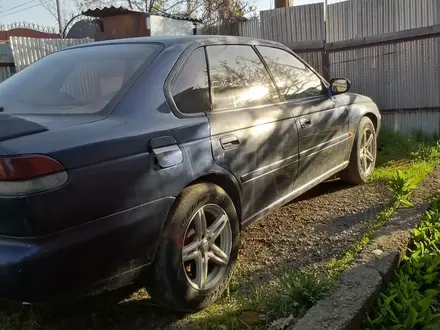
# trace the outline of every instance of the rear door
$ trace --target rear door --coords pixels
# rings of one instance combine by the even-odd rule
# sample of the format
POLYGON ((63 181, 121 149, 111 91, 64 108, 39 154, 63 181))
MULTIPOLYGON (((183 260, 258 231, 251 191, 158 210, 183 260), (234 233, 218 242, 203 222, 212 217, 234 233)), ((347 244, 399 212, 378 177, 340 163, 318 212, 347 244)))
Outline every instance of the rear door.
POLYGON ((279 95, 269 74, 252 46, 248 45, 214 45, 206 47, 211 90, 212 111, 208 115, 211 128, 211 139, 214 158, 217 163, 231 172, 241 184, 243 197, 242 219, 250 219, 266 209, 273 203, 283 198, 292 191, 297 173, 298 147, 298 132, 291 112, 280 99, 279 95))
POLYGON ((283 49, 262 46, 257 48, 275 79, 281 94, 297 123, 299 132, 299 167, 295 190, 303 190, 345 166, 347 159, 348 137, 348 112, 345 106, 336 103, 332 98, 327 96, 327 90, 322 80, 298 58, 289 52, 283 49))

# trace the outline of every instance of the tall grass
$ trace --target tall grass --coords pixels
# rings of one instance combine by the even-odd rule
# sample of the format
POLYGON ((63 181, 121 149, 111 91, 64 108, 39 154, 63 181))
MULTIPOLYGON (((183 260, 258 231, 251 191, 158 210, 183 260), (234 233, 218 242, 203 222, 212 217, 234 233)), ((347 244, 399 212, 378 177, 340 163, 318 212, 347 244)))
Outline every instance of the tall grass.
POLYGON ((440 163, 440 140, 435 136, 426 134, 418 131, 408 136, 398 135, 384 128, 379 135, 378 142, 378 152, 377 167, 372 176, 372 180, 376 180, 389 182, 398 171, 404 171, 407 176, 422 179, 432 170, 435 165, 440 163))

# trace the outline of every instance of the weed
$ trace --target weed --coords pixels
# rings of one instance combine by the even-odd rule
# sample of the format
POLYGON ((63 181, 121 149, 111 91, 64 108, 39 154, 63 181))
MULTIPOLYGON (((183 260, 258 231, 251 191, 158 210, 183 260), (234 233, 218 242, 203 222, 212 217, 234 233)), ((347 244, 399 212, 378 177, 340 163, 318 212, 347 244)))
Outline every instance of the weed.
POLYGON ((389 181, 389 185, 395 194, 396 198, 398 202, 406 206, 412 206, 408 199, 408 198, 411 193, 417 186, 417 182, 415 178, 405 173, 398 169, 395 174, 389 181))
POLYGON ((365 318, 364 327, 368 329, 437 329, 440 319, 440 315, 434 315, 432 306, 439 294, 440 254, 440 192, 438 196, 431 204, 429 209, 418 228, 413 231, 414 239, 414 247, 407 256, 404 263, 399 269, 383 294, 378 298, 377 304, 370 315, 365 318))
POLYGON ((418 160, 429 162, 437 162, 440 158, 440 141, 436 141, 434 144, 430 145, 424 145, 420 146, 419 150, 410 154, 412 157, 418 160))
MULTIPOLYGON (((390 218, 396 209, 402 206, 410 207, 413 204, 409 201, 409 197, 412 192, 425 178, 434 168, 435 163, 423 161, 411 161, 404 171, 399 169, 391 168, 382 169, 381 175, 381 179, 386 181, 393 192, 395 196, 391 202, 375 219, 369 226, 366 233, 346 251, 340 256, 331 260, 328 266, 329 273, 334 277, 347 269, 354 259, 355 255, 359 253, 370 241, 373 236, 390 218)), ((379 168, 375 173, 380 170, 379 168)))
POLYGON ((294 307, 297 306, 301 306, 307 309, 313 306, 316 302, 324 297, 329 293, 333 286, 333 282, 329 278, 314 272, 296 271, 291 271, 283 276, 280 282, 282 290, 282 297, 294 307))
POLYGON ((235 301, 226 309, 222 306, 220 315, 216 313, 211 306, 200 320, 194 325, 193 329, 256 329, 268 327, 270 329, 282 329, 295 319, 300 316, 318 301, 328 295, 334 286, 334 280, 328 277, 311 271, 290 271, 276 281, 260 288, 255 288, 254 294, 248 299, 240 299, 235 301))
POLYGON ((277 285, 276 295, 265 301, 264 309, 267 321, 271 321, 278 325, 283 324, 291 317, 299 317, 312 307, 315 303, 328 295, 334 287, 336 281, 328 276, 312 271, 299 271, 296 270, 288 272, 282 276, 277 285))

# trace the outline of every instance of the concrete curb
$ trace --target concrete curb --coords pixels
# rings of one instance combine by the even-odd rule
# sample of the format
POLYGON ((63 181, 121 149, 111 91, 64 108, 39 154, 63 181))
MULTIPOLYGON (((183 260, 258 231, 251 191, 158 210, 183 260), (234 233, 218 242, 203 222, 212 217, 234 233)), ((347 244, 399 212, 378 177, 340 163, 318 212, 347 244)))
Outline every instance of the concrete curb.
POLYGON ((411 240, 411 232, 420 222, 428 208, 429 204, 422 204, 410 209, 399 209, 384 227, 376 233, 373 239, 356 260, 354 268, 346 271, 342 274, 338 288, 334 293, 311 308, 290 330, 308 330, 329 329, 334 330, 359 329, 366 312, 370 311, 376 301, 378 296, 399 265, 411 240), (379 257, 377 251, 381 251, 379 257))

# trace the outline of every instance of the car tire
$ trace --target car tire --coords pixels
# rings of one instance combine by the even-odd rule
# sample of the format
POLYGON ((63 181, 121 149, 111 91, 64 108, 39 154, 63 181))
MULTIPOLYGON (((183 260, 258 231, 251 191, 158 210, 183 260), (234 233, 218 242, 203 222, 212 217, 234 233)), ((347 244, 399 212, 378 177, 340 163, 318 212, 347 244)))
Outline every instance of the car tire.
POLYGON ((363 117, 358 126, 353 144, 348 166, 341 173, 341 179, 351 184, 358 185, 364 183, 370 177, 374 170, 376 161, 377 149, 377 137, 374 125, 370 118, 366 117, 363 117))
POLYGON ((221 187, 210 183, 198 183, 184 189, 173 205, 165 222, 155 259, 149 274, 146 287, 152 298, 162 305, 171 309, 187 312, 196 312, 206 307, 218 299, 226 289, 231 276, 238 256, 239 240, 239 223, 236 210, 231 199, 221 187), (206 226, 203 225, 203 214, 205 220, 206 226))

